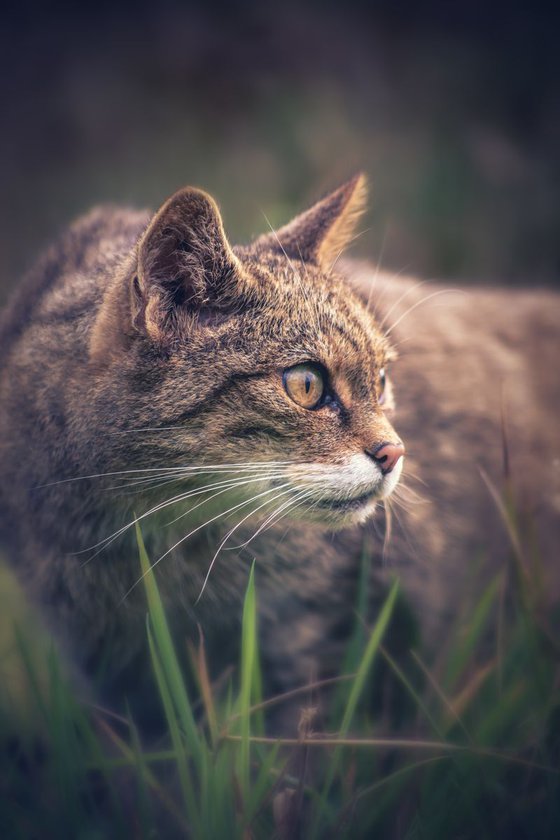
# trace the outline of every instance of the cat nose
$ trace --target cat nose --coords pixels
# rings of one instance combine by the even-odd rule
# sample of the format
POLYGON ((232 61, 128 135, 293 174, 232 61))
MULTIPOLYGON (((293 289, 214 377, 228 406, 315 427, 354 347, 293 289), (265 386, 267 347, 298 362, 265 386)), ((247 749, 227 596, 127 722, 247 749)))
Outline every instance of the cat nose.
POLYGON ((405 448, 401 441, 395 443, 383 442, 371 450, 366 450, 366 453, 380 466, 383 475, 389 474, 393 469, 399 460, 405 453, 405 448))

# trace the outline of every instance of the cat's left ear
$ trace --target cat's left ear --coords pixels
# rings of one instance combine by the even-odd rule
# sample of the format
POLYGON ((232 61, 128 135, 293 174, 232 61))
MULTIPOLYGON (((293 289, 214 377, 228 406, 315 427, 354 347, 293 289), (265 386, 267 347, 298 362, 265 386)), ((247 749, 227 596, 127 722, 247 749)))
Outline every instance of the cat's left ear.
POLYGON ((284 252, 290 259, 299 259, 316 264, 328 270, 350 242, 354 234, 357 222, 366 208, 367 200, 367 184, 365 174, 359 173, 343 185, 277 231, 259 238, 255 244, 279 252, 284 252))
POLYGON ((154 338, 164 332, 173 330, 174 323, 183 311, 199 312, 209 308, 224 308, 242 275, 242 268, 226 237, 218 206, 207 193, 195 188, 184 188, 171 197, 153 217, 138 246, 138 268, 133 287, 133 304, 136 308, 136 325, 145 329, 154 338))
POLYGON ((92 359, 101 361, 119 354, 138 336, 146 337, 163 351, 173 346, 190 325, 223 318, 238 304, 246 279, 242 267, 227 240, 217 205, 209 195, 198 189, 188 187, 174 194, 153 217, 131 256, 133 262, 124 268, 124 277, 119 272, 106 291, 92 334, 90 352, 92 359))

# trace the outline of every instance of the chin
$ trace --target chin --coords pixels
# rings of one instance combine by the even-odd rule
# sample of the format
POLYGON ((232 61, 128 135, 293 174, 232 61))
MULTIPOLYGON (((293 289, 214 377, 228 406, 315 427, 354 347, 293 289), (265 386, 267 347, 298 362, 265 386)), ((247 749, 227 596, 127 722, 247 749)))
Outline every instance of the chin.
POLYGON ((331 530, 335 531, 354 526, 363 524, 374 515, 381 498, 378 494, 370 494, 366 497, 357 499, 343 500, 321 501, 302 511, 295 518, 321 524, 331 530))
POLYGON ((368 501, 359 507, 345 510, 332 511, 324 520, 331 530, 338 530, 349 527, 365 524, 375 513, 381 499, 378 497, 368 501))

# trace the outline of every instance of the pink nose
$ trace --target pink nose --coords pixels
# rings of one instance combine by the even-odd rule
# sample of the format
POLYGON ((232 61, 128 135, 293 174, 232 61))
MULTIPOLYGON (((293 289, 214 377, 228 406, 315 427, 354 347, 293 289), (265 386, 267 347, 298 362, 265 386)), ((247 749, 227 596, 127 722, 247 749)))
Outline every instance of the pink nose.
POLYGON ((399 460, 405 453, 404 445, 400 442, 396 443, 390 443, 384 442, 378 446, 372 451, 368 453, 378 464, 381 468, 383 476, 391 472, 399 460))

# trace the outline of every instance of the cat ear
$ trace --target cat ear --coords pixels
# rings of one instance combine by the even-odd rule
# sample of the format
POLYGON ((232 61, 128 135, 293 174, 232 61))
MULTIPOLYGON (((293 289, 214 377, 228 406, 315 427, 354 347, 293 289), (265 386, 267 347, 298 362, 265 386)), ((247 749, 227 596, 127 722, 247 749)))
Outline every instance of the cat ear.
POLYGON ((365 209, 367 200, 367 185, 365 175, 361 172, 273 234, 268 234, 257 240, 256 244, 277 251, 284 252, 288 257, 315 263, 328 270, 349 243, 354 233, 356 224, 365 209))
POLYGON ((226 238, 219 210, 213 199, 203 191, 193 188, 185 188, 172 196, 153 217, 138 246, 138 269, 133 279, 132 292, 133 323, 136 328, 145 330, 156 341, 171 333, 185 313, 200 312, 225 306, 241 273, 241 267, 226 238))
POLYGON ((93 364, 103 365, 115 358, 120 358, 139 334, 147 335, 157 347, 166 352, 183 332, 198 322, 206 323, 226 317, 233 306, 238 305, 243 289, 249 283, 238 260, 227 241, 219 211, 213 199, 201 190, 187 187, 172 196, 153 217, 130 257, 107 287, 93 328, 90 343, 90 358, 93 364))

